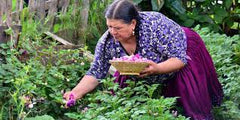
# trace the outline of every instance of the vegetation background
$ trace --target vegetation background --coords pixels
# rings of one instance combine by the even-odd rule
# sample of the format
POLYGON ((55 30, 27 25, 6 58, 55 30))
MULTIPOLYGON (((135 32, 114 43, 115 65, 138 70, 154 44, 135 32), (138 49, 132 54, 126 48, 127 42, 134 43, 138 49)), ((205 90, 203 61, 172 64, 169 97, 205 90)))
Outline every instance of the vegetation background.
MULTIPOLYGON (((176 108, 175 103, 176 98, 164 98, 155 90, 162 87, 159 85, 148 86, 136 81, 128 81, 129 86, 124 89, 118 88, 118 85, 113 83, 113 78, 110 76, 103 80, 100 86, 77 103, 74 107, 67 109, 64 108, 64 102, 62 98, 62 94, 76 85, 89 67, 90 65, 89 56, 84 56, 86 52, 90 51, 93 55, 95 46, 98 40, 107 28, 105 24, 104 11, 107 6, 112 0, 81 0, 70 0, 68 8, 65 12, 60 10, 56 12, 54 23, 52 27, 47 24, 51 18, 37 19, 35 14, 30 13, 27 2, 25 3, 20 15, 22 29, 17 47, 13 47, 11 40, 7 43, 0 45, 0 119, 7 120, 25 119, 30 120, 44 119, 48 120, 83 119, 144 119, 180 119, 178 120, 189 119, 182 116, 180 110, 178 116, 174 117, 171 110, 176 108), (61 44, 44 33, 49 31, 76 45, 82 45, 74 49, 64 49, 61 44), (82 21, 84 16, 80 14, 86 4, 83 3, 89 3, 87 23, 82 30, 82 21), (111 90, 116 91, 116 97, 110 94, 111 90), (76 4, 80 7, 75 8, 76 4)), ((238 0, 133 0, 140 10, 148 10, 159 11, 183 26, 191 27, 198 32, 203 39, 213 59, 218 75, 218 77, 224 89, 224 100, 222 105, 214 108, 215 120, 239 120, 240 118, 240 54, 240 1, 238 0)), ((13 35, 12 28, 8 28, 4 32, 9 35, 13 35)), ((14 12, 16 8, 17 0, 12 0, 13 5, 12 10, 14 12)), ((8 17, 4 16, 0 19, 6 21, 8 17)))

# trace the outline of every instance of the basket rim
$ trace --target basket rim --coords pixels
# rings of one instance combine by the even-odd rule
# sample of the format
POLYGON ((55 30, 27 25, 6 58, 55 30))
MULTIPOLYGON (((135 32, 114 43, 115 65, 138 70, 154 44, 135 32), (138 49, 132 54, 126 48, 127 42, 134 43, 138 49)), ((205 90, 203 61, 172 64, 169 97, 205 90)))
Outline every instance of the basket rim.
POLYGON ((120 72, 120 75, 140 75, 140 71, 144 69, 144 67, 148 66, 150 63, 146 61, 121 61, 113 60, 109 60, 109 62, 115 69, 116 67, 116 70, 120 72))
POLYGON ((144 63, 149 64, 149 62, 145 61, 123 61, 113 60, 109 60, 109 63, 144 63))

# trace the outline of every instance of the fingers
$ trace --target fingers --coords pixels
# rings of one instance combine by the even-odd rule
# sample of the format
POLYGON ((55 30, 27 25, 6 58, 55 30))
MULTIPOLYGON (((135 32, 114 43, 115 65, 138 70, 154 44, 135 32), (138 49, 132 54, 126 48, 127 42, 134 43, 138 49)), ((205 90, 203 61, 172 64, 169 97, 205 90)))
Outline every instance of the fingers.
POLYGON ((69 91, 65 93, 64 93, 63 97, 65 106, 64 104, 65 109, 66 108, 69 108, 67 104, 69 100, 70 96, 70 91, 69 91))
POLYGON ((140 73, 139 77, 145 77, 149 75, 151 75, 155 73, 154 70, 155 72, 155 67, 157 64, 155 62, 151 61, 147 62, 150 64, 140 73))
POLYGON ((151 71, 149 67, 145 68, 142 72, 141 71, 139 77, 143 77, 147 76, 151 74, 151 71))
POLYGON ((146 73, 140 73, 139 77, 141 77, 141 78, 149 75, 146 73))
POLYGON ((70 92, 66 92, 65 94, 64 92, 63 98, 66 100, 70 99, 69 98, 69 96, 70 92))

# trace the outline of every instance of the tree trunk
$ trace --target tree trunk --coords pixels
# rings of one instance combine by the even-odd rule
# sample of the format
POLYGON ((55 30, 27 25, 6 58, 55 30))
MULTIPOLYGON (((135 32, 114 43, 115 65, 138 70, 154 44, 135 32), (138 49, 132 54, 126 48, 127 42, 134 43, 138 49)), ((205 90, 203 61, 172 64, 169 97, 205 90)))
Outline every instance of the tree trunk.
POLYGON ((6 20, 7 26, 11 27, 12 25, 12 18, 11 14, 12 10, 12 1, 8 0, 6 0, 6 5, 5 3, 6 7, 6 12, 5 10, 6 14, 7 22, 6 20))
POLYGON ((66 14, 68 6, 69 6, 70 0, 60 0, 63 2, 62 5, 62 13, 65 14, 66 14))
POLYGON ((5 9, 5 0, 2 0, 0 3, 0 26, 4 24, 3 23, 2 17, 5 11, 4 7, 5 9))

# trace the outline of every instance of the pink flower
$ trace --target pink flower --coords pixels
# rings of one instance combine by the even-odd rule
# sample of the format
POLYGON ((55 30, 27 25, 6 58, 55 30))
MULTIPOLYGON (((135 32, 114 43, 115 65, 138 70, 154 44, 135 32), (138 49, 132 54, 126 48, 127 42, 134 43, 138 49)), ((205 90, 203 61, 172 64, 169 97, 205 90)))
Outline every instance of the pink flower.
POLYGON ((115 58, 115 56, 112 60, 118 61, 122 61, 133 62, 147 62, 148 60, 149 59, 145 58, 142 57, 138 54, 134 55, 128 56, 123 56, 119 58, 115 58))
POLYGON ((69 96, 69 100, 67 102, 67 106, 70 107, 75 105, 76 103, 75 97, 73 93, 72 92, 69 96))

